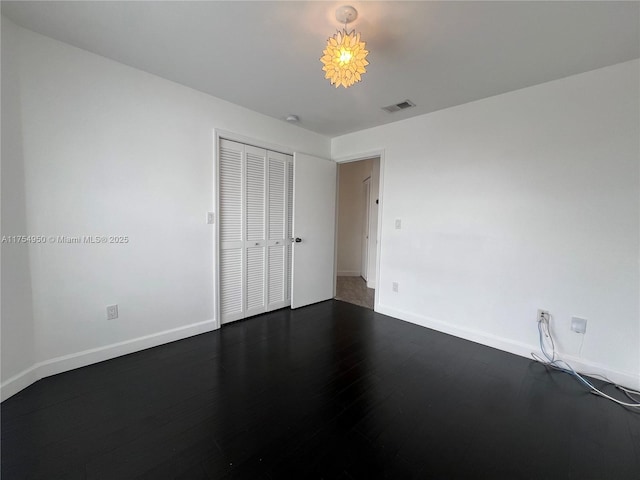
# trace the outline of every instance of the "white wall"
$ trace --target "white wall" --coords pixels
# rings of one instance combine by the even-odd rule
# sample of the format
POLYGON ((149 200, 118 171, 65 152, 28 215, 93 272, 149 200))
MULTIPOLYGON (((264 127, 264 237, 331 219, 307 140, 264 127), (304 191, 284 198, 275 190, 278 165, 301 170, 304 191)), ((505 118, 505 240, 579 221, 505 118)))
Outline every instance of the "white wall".
MULTIPOLYGON (((25 183, 22 144, 22 134, 20 104, 20 87, 18 73, 17 39, 12 24, 5 24, 3 18, 2 29, 2 83, 1 96, 2 109, 1 116, 2 134, 1 153, 1 216, 0 235, 5 236, 20 235, 26 232, 25 183)), ((32 306, 31 283, 29 264, 29 249, 19 244, 1 243, 1 302, 0 323, 1 341, 1 377, 3 381, 30 368, 34 362, 34 323, 32 306)))
MULTIPOLYGON (((12 42, 10 68, 2 71, 2 83, 20 78, 20 98, 11 104, 9 114, 22 113, 22 146, 18 140, 6 152, 11 169, 3 170, 3 206, 5 184, 14 186, 10 201, 17 214, 10 224, 2 224, 17 234, 48 235, 128 235, 129 243, 121 245, 34 245, 18 248, 20 258, 3 265, 3 287, 17 279, 28 285, 30 279, 33 302, 34 371, 25 372, 27 353, 18 361, 13 350, 28 348, 30 310, 27 285, 14 310, 3 311, 3 363, 10 366, 2 371, 4 398, 38 377, 214 328, 213 263, 213 226, 205 224, 206 212, 213 210, 213 137, 215 127, 265 142, 324 157, 330 156, 329 139, 31 32, 3 20, 3 61, 5 32, 12 42), (119 304, 120 319, 106 321, 105 305, 119 304), (17 347, 5 353, 5 345, 13 344, 17 347)), ((16 130, 19 120, 7 127, 16 130)))
POLYGON ((580 369, 605 372, 625 384, 640 385, 639 247, 640 209, 639 64, 636 60, 337 138, 332 141, 332 158, 347 157, 374 150, 385 149, 379 311, 391 315, 523 355, 537 349, 536 308, 549 309, 559 350, 580 369), (572 314, 589 319, 585 337, 569 330, 572 314), (396 218, 402 219, 402 230, 393 229, 396 218), (399 282, 399 293, 392 292, 391 282, 399 282))
POLYGON ((372 174, 372 159, 354 162, 339 164, 338 207, 338 231, 337 260, 337 275, 360 276, 361 272, 363 223, 364 217, 363 181, 372 174))

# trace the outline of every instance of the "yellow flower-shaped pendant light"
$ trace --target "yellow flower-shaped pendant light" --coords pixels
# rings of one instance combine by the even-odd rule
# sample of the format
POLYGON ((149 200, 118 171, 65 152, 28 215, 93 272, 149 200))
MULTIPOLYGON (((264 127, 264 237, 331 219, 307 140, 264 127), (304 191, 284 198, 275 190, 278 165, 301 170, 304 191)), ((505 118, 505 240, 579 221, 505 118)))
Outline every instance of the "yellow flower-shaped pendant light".
POLYGON ((321 59, 325 73, 325 78, 330 80, 331 84, 337 88, 341 85, 346 88, 361 80, 361 75, 367 72, 365 67, 370 63, 365 59, 369 52, 366 49, 366 44, 360 40, 360 34, 352 31, 348 34, 345 28, 342 32, 338 31, 336 34, 329 38, 321 59))
POLYGON ((336 20, 344 25, 344 30, 338 32, 327 40, 327 45, 320 59, 324 66, 325 78, 330 80, 331 84, 337 88, 341 85, 346 88, 361 80, 361 76, 366 72, 366 67, 369 63, 366 59, 368 52, 365 43, 360 40, 360 33, 356 34, 354 30, 347 32, 347 25, 358 18, 358 11, 352 6, 346 5, 336 9, 336 20))

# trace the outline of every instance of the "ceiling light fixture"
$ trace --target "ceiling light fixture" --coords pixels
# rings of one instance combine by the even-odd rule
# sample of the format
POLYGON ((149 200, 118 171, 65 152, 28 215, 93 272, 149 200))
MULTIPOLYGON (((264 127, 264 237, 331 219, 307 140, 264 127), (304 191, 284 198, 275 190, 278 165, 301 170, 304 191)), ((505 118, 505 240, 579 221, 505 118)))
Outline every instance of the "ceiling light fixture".
POLYGON ((368 52, 365 48, 365 42, 360 41, 360 33, 356 34, 355 29, 347 33, 347 25, 357 19, 357 10, 351 6, 344 6, 336 9, 336 18, 340 23, 344 23, 344 30, 338 32, 327 40, 327 45, 320 60, 324 64, 325 78, 330 80, 331 84, 337 88, 341 85, 346 88, 361 80, 361 75, 367 72, 365 68, 369 63, 366 59, 368 52))

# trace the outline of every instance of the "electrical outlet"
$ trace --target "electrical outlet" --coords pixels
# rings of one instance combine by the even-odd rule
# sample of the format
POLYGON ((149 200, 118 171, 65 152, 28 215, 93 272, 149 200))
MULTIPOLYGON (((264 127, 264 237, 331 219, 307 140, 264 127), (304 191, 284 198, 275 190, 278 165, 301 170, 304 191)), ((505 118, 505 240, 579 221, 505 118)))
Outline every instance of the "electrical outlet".
POLYGON ((113 320, 118 318, 118 305, 110 305, 106 307, 107 313, 107 320, 113 320))
POLYGON ((207 224, 214 224, 214 218, 215 220, 214 212, 208 212, 207 215, 207 224))
POLYGON ((401 229, 401 219, 396 219, 395 222, 395 229, 401 229))
POLYGON ((582 318, 578 317, 572 317, 571 322, 571 330, 577 333, 584 334, 586 333, 587 319, 582 318))
POLYGON ((392 288, 393 292, 398 292, 398 282, 393 282, 392 284, 392 288))
POLYGON ((550 319, 549 312, 549 311, 543 309, 539 309, 537 310, 537 314, 536 321, 539 322, 543 321, 547 321, 550 319))

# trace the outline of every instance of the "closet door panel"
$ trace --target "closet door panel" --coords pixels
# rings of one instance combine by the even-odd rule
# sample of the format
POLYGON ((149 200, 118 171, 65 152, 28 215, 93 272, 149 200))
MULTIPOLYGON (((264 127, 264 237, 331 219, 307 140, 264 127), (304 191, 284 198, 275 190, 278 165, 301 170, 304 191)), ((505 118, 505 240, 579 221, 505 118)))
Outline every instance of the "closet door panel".
POLYGON ((255 147, 245 146, 246 156, 246 236, 245 240, 246 256, 246 309, 245 316, 255 315, 266 311, 266 227, 266 171, 267 151, 255 147))
POLYGON ((243 217, 244 165, 244 145, 234 142, 223 140, 220 142, 218 171, 219 179, 219 237, 220 241, 219 272, 219 294, 221 323, 227 323, 244 317, 244 266, 243 217))
POLYGON ((291 157, 286 155, 268 151, 268 190, 267 194, 268 212, 268 269, 267 280, 268 302, 267 309, 272 310, 286 306, 286 295, 287 273, 288 269, 286 245, 289 240, 286 236, 287 232, 287 165, 291 157))
POLYGON ((287 224, 285 240, 286 250, 286 258, 287 266, 285 274, 285 298, 289 305, 290 304, 291 296, 291 274, 292 258, 293 224, 293 163, 292 158, 287 161, 287 170, 286 174, 287 178, 286 188, 287 196, 287 224))
POLYGON ((225 323, 290 305, 291 261, 292 177, 292 156, 282 154, 226 140, 220 140, 218 172, 219 186, 219 204, 220 274, 219 285, 221 322, 225 323))

